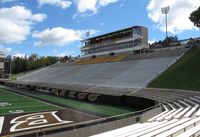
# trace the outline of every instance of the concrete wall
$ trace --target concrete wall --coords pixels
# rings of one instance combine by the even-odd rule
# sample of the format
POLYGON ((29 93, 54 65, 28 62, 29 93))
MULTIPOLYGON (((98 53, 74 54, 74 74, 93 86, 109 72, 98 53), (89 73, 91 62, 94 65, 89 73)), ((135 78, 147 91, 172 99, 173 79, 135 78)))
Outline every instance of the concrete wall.
POLYGON ((158 108, 153 109, 144 113, 142 116, 142 117, 141 121, 145 122, 149 119, 153 117, 162 112, 163 108, 162 107, 158 107, 158 108))
POLYGON ((86 137, 97 134, 105 132, 119 128, 123 127, 137 123, 141 123, 145 122, 150 118, 162 112, 162 107, 158 107, 158 108, 153 109, 146 112, 141 115, 137 116, 135 116, 118 120, 117 120, 110 122, 99 124, 87 127, 76 129, 68 131, 61 132, 49 135, 45 135, 48 137, 86 137))

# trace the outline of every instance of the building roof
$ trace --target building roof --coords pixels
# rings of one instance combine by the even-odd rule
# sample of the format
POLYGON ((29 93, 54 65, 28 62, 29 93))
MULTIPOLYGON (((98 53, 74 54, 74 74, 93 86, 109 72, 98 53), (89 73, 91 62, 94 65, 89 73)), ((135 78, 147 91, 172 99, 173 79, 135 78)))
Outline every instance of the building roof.
POLYGON ((0 58, 5 58, 5 55, 3 51, 0 51, 0 58))
POLYGON ((122 29, 115 31, 107 33, 93 37, 83 40, 84 41, 86 41, 98 38, 102 37, 116 33, 127 30, 137 27, 143 27, 141 26, 134 26, 130 27, 122 29))

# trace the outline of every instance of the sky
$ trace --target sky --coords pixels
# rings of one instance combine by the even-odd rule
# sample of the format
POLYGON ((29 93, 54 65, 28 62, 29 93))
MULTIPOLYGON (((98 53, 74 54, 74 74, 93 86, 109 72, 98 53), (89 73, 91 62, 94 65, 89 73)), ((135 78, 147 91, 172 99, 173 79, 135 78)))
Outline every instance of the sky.
POLYGON ((200 5, 200 0, 0 0, 0 51, 4 52, 7 55, 17 56, 21 57, 26 55, 28 56, 34 53, 38 54, 40 56, 63 56, 67 55, 76 56, 80 54, 80 48, 82 44, 80 41, 86 38, 86 32, 90 31, 90 37, 99 35, 125 28, 138 25, 148 27, 148 37, 150 43, 165 39, 165 16, 161 12, 161 7, 170 6, 170 10, 168 14, 168 35, 173 36, 177 35, 179 39, 184 39, 192 37, 199 37, 200 30, 194 26, 188 18, 191 12, 197 9, 200 5))

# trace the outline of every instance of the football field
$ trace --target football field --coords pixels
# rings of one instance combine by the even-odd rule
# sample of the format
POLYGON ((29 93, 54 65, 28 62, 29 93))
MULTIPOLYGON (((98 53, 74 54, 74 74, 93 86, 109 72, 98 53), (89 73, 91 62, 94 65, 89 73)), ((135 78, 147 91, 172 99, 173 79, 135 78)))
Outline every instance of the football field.
POLYGON ((49 110, 55 110, 59 109, 59 107, 42 102, 38 100, 18 94, 14 93, 15 92, 10 92, 7 90, 1 89, 0 87, 0 115, 6 115, 14 113, 31 112, 35 112, 49 110))
POLYGON ((73 128, 76 125, 85 125, 96 122, 103 121, 105 117, 117 115, 132 112, 134 112, 136 109, 128 107, 98 104, 93 104, 85 102, 63 98, 37 92, 20 89, 13 88, 5 86, 0 86, 0 136, 4 136, 9 135, 13 136, 29 134, 33 132, 35 133, 40 132, 41 127, 43 131, 50 131, 51 128, 56 129, 60 127, 64 128, 67 127, 73 128))
POLYGON ((72 127, 76 124, 87 123, 93 122, 93 120, 99 119, 99 117, 71 109, 68 109, 44 102, 15 92, 14 91, 0 88, 0 136, 5 136, 9 135, 14 136, 29 134, 33 132, 38 133, 36 132, 40 132, 41 128, 43 130, 50 130, 50 128, 57 128, 56 126, 72 127))
MULTIPOLYGON (((42 100, 46 102, 50 102, 52 104, 57 104, 60 106, 62 106, 69 109, 76 110, 88 113, 93 114, 100 116, 106 117, 107 116, 111 116, 123 114, 133 112, 138 110, 138 109, 130 107, 123 106, 119 106, 102 104, 97 104, 86 102, 81 101, 77 100, 73 100, 68 98, 63 98, 46 94, 44 94, 36 92, 25 91, 18 89, 13 89, 9 87, 4 86, 0 86, 0 90, 1 89, 12 92, 13 93, 17 93, 36 98, 39 100, 42 100)), ((47 105, 46 109, 47 108, 46 110, 48 110, 47 105)))

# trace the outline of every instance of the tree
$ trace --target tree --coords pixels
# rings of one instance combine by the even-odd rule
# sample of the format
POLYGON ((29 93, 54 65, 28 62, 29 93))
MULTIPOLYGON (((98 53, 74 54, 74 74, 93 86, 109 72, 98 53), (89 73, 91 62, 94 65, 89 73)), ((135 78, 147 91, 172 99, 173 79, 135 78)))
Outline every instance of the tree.
MULTIPOLYGON (((11 66, 12 70, 12 73, 16 74, 17 73, 24 72, 30 70, 38 69, 39 68, 48 66, 53 64, 57 62, 59 58, 51 56, 45 57, 40 57, 39 55, 35 54, 31 54, 31 56, 27 58, 27 56, 23 57, 15 57, 11 58, 11 56, 6 56, 8 57, 4 60, 10 63, 12 58, 12 64, 11 62, 12 68, 11 66)), ((8 72, 6 73, 9 73, 9 68, 7 70, 8 72)))
POLYGON ((12 61, 12 73, 15 73, 13 74, 18 73, 25 71, 26 69, 26 63, 25 59, 18 57, 14 57, 12 61))
POLYGON ((29 58, 30 61, 35 61, 40 57, 36 54, 35 53, 31 54, 31 56, 29 58))
POLYGON ((192 21, 190 22, 194 22, 193 23, 196 27, 200 28, 200 6, 199 8, 191 13, 189 19, 192 21))

